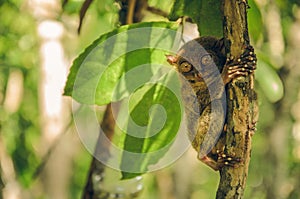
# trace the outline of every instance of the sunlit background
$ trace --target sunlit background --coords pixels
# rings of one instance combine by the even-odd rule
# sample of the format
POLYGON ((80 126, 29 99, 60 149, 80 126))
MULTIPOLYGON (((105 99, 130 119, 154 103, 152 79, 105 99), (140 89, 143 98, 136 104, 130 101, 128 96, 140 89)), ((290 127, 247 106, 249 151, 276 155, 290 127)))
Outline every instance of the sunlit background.
MULTIPOLYGON (((48 198, 55 199, 80 198, 85 185, 92 157, 81 143, 72 120, 71 99, 62 95, 68 72, 73 59, 88 45, 102 34, 115 28, 118 24, 119 6, 112 0, 93 1, 83 21, 80 35, 77 34, 80 8, 83 0, 69 0, 62 10, 62 2, 57 0, 0 0, 0 148, 0 193, 4 199, 19 199, 48 198)), ((250 0, 249 21, 249 29, 252 43, 255 47, 258 57, 258 65, 256 87, 258 92, 260 109, 260 118, 257 132, 253 138, 252 156, 245 198, 258 199, 300 199, 300 193, 300 6, 300 2, 296 0, 285 1, 277 0, 250 0)), ((218 185, 219 174, 196 160, 196 152, 190 150, 176 162, 167 168, 143 176, 143 190, 139 198, 148 199, 175 199, 198 198, 213 199, 218 185)), ((149 5, 159 8, 168 13, 173 1, 148 0, 149 5)), ((143 21, 164 20, 168 19, 145 10, 143 21)), ((104 107, 99 108, 101 120, 104 107)))

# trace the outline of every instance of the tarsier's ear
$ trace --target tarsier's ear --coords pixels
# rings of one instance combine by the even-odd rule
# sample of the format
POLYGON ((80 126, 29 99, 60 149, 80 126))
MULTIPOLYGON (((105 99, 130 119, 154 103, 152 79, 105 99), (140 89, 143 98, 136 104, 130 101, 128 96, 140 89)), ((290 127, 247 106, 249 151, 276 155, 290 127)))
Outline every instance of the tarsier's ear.
POLYGON ((172 55, 165 55, 169 64, 174 65, 177 63, 178 59, 179 58, 175 55, 176 56, 172 55))
POLYGON ((219 49, 219 53, 220 51, 224 56, 226 52, 225 47, 225 40, 226 39, 223 38, 219 39, 217 43, 219 49))

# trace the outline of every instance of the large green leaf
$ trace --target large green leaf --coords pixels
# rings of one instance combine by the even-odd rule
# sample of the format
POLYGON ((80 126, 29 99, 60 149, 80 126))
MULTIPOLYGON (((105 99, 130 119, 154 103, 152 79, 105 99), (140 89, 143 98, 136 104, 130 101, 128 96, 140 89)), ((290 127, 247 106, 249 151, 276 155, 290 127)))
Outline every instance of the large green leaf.
POLYGON ((186 16, 191 17, 194 22, 197 23, 199 32, 201 36, 207 35, 219 37, 223 37, 223 21, 221 10, 221 1, 217 0, 175 0, 172 10, 169 16, 170 20, 175 20, 182 16, 186 16))
MULTIPOLYGON (((177 23, 165 22, 147 22, 123 26, 113 31, 103 35, 92 44, 73 62, 64 91, 64 95, 71 96, 80 103, 102 105, 111 102, 114 92, 116 92, 115 88, 120 78, 128 71, 140 65, 149 64, 149 70, 144 72, 150 75, 155 73, 151 68, 151 64, 166 64, 164 53, 172 51, 176 51, 178 47, 174 43, 176 36, 177 23)), ((140 81, 145 81, 143 77, 135 77, 140 81)), ((113 100, 120 100, 120 98, 116 98, 113 100)))
MULTIPOLYGON (((127 134, 123 133, 122 139, 124 146, 124 151, 122 156, 121 165, 122 175, 123 179, 131 178, 148 171, 149 166, 157 163, 160 159, 169 149, 173 143, 177 134, 181 120, 182 113, 180 101, 180 89, 178 78, 172 71, 166 74, 154 84, 150 83, 145 86, 132 95, 129 102, 130 118, 127 117, 125 128, 127 134)), ((119 116, 123 119, 123 115, 119 116)))
POLYGON ((158 162, 163 155, 168 151, 176 136, 180 125, 182 112, 180 102, 180 86, 176 73, 166 61, 165 54, 170 53, 176 53, 180 39, 177 35, 176 31, 178 24, 166 22, 153 22, 149 23, 143 23, 124 26, 102 36, 86 49, 74 62, 71 69, 65 89, 65 95, 71 96, 80 103, 102 105, 115 101, 123 100, 123 105, 119 112, 116 129, 122 129, 119 147, 123 152, 120 165, 124 179, 133 177, 140 173, 148 172, 148 167, 158 162), (128 153, 135 154, 134 158, 128 153))

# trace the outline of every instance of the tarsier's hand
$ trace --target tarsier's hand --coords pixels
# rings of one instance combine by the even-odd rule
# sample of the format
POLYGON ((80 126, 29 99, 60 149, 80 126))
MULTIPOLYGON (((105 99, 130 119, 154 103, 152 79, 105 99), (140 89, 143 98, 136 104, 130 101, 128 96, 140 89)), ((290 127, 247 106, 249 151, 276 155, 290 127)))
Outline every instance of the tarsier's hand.
POLYGON ((245 50, 245 51, 241 56, 240 58, 236 59, 232 57, 227 58, 222 73, 222 78, 225 84, 229 83, 229 82, 235 78, 242 76, 247 76, 248 74, 252 74, 256 68, 256 64, 257 60, 256 56, 254 52, 254 48, 252 46, 248 46, 245 50))

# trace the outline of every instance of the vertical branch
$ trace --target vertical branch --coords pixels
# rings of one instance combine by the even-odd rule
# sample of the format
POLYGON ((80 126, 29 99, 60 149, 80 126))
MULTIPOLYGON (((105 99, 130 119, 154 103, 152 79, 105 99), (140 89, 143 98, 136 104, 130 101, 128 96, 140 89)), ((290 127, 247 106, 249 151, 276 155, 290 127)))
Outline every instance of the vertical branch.
MULTIPOLYGON (((98 173, 96 174, 100 174, 104 172, 106 166, 101 162, 95 158, 95 156, 94 155, 90 166, 90 167, 86 184, 83 192, 82 199, 96 199, 97 197, 94 190, 93 183, 93 174, 98 173)), ((115 121, 113 117, 112 108, 110 103, 106 108, 101 125, 100 125, 106 137, 110 140, 111 140, 114 134, 115 121)), ((102 157, 107 157, 104 159, 109 159, 109 147, 108 143, 104 141, 104 138, 103 140, 100 133, 99 135, 96 147, 94 153, 99 155, 100 152, 102 157)))
POLYGON ((133 22, 133 18, 136 2, 136 0, 128 0, 128 6, 129 4, 127 12, 126 24, 132 24, 133 22))
MULTIPOLYGON (((248 168, 250 160, 251 144, 251 135, 255 132, 253 132, 257 108, 255 101, 256 101, 256 95, 253 89, 253 75, 248 75, 250 76, 238 78, 228 85, 227 94, 228 111, 227 116, 226 142, 225 152, 242 160, 236 167, 224 167, 220 172, 220 181, 217 193, 217 198, 223 199, 228 198, 242 198, 244 193, 248 172, 248 168)), ((247 0, 223 0, 224 26, 224 35, 227 54, 231 56, 235 59, 239 58, 249 43, 249 38, 247 24, 247 0)))
MULTIPOLYGON (((65 51, 63 44, 65 30, 63 24, 57 20, 57 14, 60 10, 60 1, 56 0, 51 2, 41 1, 32 1, 31 8, 36 15, 32 15, 36 18, 37 22, 38 37, 40 41, 40 45, 39 49, 40 53, 38 56, 41 61, 39 65, 39 74, 38 91, 40 126, 41 136, 38 151, 40 155, 44 156, 62 134, 65 125, 69 120, 69 102, 65 101, 61 93, 65 84, 68 64, 66 60, 65 51)), ((51 160, 48 161, 44 169, 41 173, 41 179, 42 187, 39 187, 47 198, 65 198, 69 195, 67 189, 69 185, 69 181, 71 174, 69 173, 72 161, 70 155, 68 155, 75 147, 69 147, 70 141, 66 143, 57 145, 57 153, 52 154, 51 160)))

